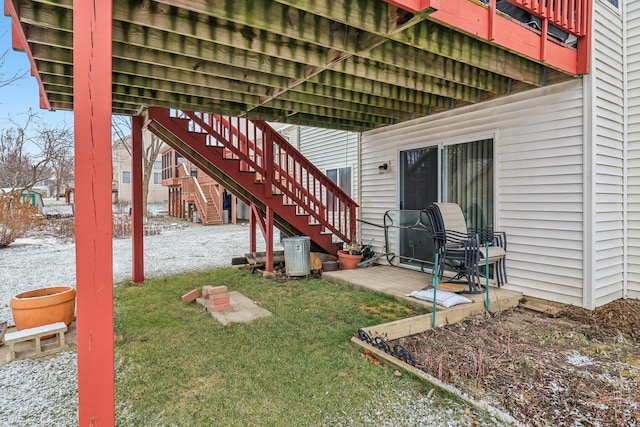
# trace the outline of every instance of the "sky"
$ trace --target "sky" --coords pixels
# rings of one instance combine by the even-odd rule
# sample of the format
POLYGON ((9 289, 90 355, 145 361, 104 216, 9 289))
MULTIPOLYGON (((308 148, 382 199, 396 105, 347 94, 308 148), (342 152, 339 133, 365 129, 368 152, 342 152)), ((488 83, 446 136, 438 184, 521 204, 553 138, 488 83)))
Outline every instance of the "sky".
MULTIPOLYGON (((26 77, 12 85, 0 88, 0 130, 12 126, 10 118, 19 122, 25 119, 30 108, 39 115, 45 123, 52 125, 63 122, 67 124, 73 124, 73 112, 62 111, 52 112, 39 108, 39 90, 36 78, 27 73, 26 77)), ((30 70, 30 64, 26 53, 11 50, 11 19, 0 13, 0 53, 9 50, 0 74, 7 75, 13 75, 16 70, 30 70)))

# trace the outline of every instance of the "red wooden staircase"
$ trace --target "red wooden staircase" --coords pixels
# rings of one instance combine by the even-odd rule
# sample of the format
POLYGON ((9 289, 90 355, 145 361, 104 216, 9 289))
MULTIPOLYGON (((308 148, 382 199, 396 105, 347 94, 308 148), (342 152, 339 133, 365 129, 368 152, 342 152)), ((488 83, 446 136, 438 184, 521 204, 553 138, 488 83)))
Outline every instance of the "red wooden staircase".
POLYGON ((182 193, 182 199, 193 205, 197 211, 201 222, 206 225, 218 225, 223 224, 222 212, 222 196, 214 185, 202 185, 199 178, 191 176, 185 168, 184 164, 180 164, 179 169, 179 179, 181 183, 182 193))
POLYGON ((322 250, 335 255, 338 249, 337 244, 354 242, 357 204, 345 193, 264 121, 174 110, 153 107, 148 110, 147 128, 243 201, 264 214, 268 209, 273 212, 273 224, 288 235, 305 235, 311 237, 312 250, 322 250))

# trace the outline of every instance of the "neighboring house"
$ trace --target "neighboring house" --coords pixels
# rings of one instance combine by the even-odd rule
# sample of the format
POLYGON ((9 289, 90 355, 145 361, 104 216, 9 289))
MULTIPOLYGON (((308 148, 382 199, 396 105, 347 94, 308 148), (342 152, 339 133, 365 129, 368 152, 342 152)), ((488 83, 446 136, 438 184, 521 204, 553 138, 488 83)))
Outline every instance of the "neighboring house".
MULTIPOLYGON (((132 179, 131 156, 128 151, 123 142, 119 140, 113 143, 113 187, 115 200, 127 203, 131 202, 132 187, 131 185, 132 179)), ((147 203, 163 203, 167 201, 167 191, 162 185, 162 158, 160 153, 153 165, 153 172, 150 178, 149 183, 147 203)), ((151 142, 151 134, 148 130, 143 130, 143 141, 146 148, 151 142)))
POLYGON ((172 148, 167 148, 161 152, 161 181, 168 200, 167 211, 170 216, 186 219, 206 225, 217 225, 231 222, 235 224, 237 219, 248 219, 248 209, 247 205, 239 201, 221 185, 194 164, 189 161, 172 148))

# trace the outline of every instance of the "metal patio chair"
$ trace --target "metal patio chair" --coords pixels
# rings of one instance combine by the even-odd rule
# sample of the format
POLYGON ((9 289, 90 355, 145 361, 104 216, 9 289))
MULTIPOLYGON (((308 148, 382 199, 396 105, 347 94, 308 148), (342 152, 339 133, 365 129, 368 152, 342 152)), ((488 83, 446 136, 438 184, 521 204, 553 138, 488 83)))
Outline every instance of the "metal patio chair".
POLYGON ((476 230, 467 228, 465 218, 460 206, 454 203, 435 203, 425 210, 433 231, 434 252, 438 254, 439 262, 438 271, 441 279, 445 267, 453 270, 456 274, 452 281, 464 278, 468 284, 470 293, 480 293, 483 278, 491 272, 486 268, 487 258, 489 265, 493 267, 496 284, 500 287, 507 281, 505 259, 507 243, 506 234, 489 229, 476 230))

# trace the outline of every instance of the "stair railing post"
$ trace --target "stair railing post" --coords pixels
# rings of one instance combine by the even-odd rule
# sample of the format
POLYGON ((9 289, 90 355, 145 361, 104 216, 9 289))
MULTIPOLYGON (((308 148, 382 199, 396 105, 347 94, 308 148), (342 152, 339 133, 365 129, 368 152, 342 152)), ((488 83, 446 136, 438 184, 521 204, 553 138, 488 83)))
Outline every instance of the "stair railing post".
POLYGON ((256 209, 255 204, 251 203, 250 207, 249 224, 249 235, 250 233, 249 239, 250 239, 249 243, 250 245, 249 252, 253 253, 257 251, 256 238, 256 209))
POLYGON ((273 261, 273 246, 274 234, 273 230, 274 226, 274 217, 273 210, 268 206, 266 206, 266 227, 265 233, 266 253, 266 257, 265 274, 274 274, 273 261))
POLYGON ((264 181, 265 185, 264 194, 266 198, 270 198, 273 193, 273 173, 274 167, 273 163, 274 159, 274 145, 273 140, 270 133, 263 132, 263 148, 264 164, 262 165, 264 181))

